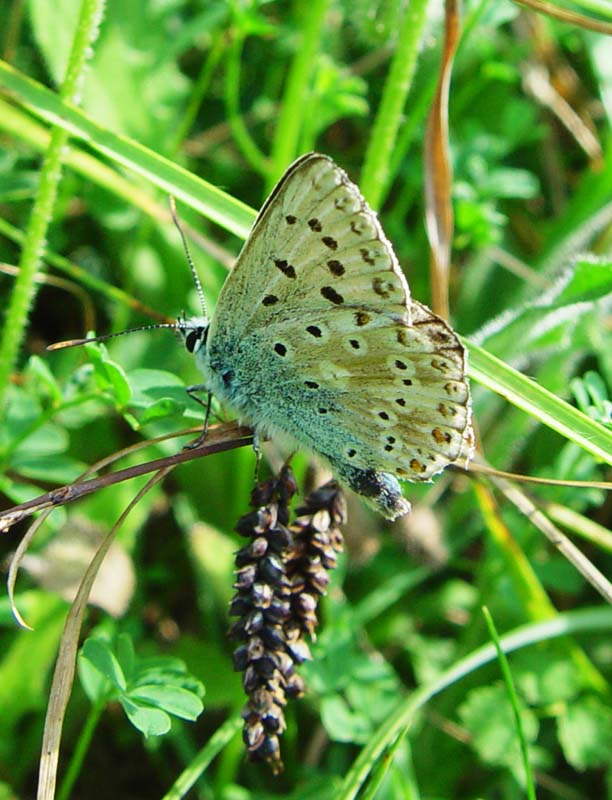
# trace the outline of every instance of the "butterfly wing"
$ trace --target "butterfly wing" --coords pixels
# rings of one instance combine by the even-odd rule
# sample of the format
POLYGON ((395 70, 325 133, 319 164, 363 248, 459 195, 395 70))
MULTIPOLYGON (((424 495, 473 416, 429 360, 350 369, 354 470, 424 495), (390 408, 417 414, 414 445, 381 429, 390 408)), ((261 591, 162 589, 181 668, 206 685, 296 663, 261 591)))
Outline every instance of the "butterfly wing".
POLYGON ((324 387, 333 387, 334 401, 326 412, 325 402, 316 407, 320 416, 333 418, 336 429, 346 428, 343 457, 354 466, 365 468, 373 465, 407 480, 428 480, 450 463, 468 454, 471 429, 468 388, 465 373, 465 350, 452 330, 426 307, 411 300, 412 324, 390 320, 383 314, 370 313, 371 319, 367 326, 356 327, 353 312, 341 309, 324 317, 314 316, 315 325, 323 332, 319 338, 305 335, 304 325, 314 320, 309 314, 299 326, 271 325, 267 332, 274 340, 285 342, 293 361, 297 362, 306 395, 320 396, 324 387))
POLYGON ((240 335, 245 329, 267 324, 271 315, 297 313, 314 304, 323 311, 334 305, 361 307, 365 300, 377 309, 407 320, 408 285, 375 214, 368 208, 357 188, 329 157, 310 152, 292 164, 264 204, 230 275, 224 284, 211 325, 210 336, 220 335, 227 338, 240 335))
POLYGON ((286 435, 326 458, 339 476, 391 518, 408 510, 396 479, 425 480, 461 456, 469 455, 471 443, 470 400, 466 375, 465 350, 452 330, 426 307, 410 299, 408 286, 376 217, 345 173, 326 157, 311 153, 293 164, 265 204, 221 294, 210 329, 203 367, 210 388, 265 433, 286 435))

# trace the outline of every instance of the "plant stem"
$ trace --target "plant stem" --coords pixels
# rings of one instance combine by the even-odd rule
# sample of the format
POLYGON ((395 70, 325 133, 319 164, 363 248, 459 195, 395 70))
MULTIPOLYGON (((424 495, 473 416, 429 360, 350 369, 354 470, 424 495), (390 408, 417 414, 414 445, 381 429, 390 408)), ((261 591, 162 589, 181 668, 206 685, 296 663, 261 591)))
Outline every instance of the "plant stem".
MULTIPOLYGON (((27 325, 29 312, 36 294, 37 284, 35 276, 41 262, 41 254, 46 242, 47 230, 53 214, 61 172, 62 157, 68 138, 67 130, 55 126, 52 132, 50 142, 43 161, 38 189, 32 210, 19 265, 20 270, 9 301, 0 343, 0 407, 4 401, 12 372, 15 368, 27 325)), ((105 3, 101 0, 82 0, 80 12, 64 81, 60 91, 60 98, 65 102, 76 104, 79 98, 86 60, 91 54, 91 46, 96 37, 105 3)))
POLYGON ((193 86, 189 102, 181 120, 177 127, 173 142, 170 148, 170 154, 177 155, 192 128, 195 121, 204 97, 209 87, 215 69, 220 61, 225 44, 223 33, 218 31, 214 36, 209 52, 203 64, 198 77, 193 86))
POLYGON ((288 74, 284 96, 280 105, 280 115, 276 128, 272 150, 271 167, 268 177, 268 190, 270 190, 289 164, 296 156, 305 107, 304 98, 309 92, 324 22, 328 7, 328 0, 312 0, 307 6, 296 4, 303 16, 302 40, 299 44, 288 74))
POLYGON ((536 800, 536 795, 532 771, 529 759, 528 746, 520 712, 520 704, 508 662, 501 646, 498 633, 488 608, 483 606, 482 610, 489 632, 497 653, 497 657, 500 667, 513 713, 525 774, 526 792, 528 800, 536 800))
POLYGON ((385 85, 381 102, 377 112, 367 150, 360 182, 361 191, 372 207, 378 209, 384 197, 384 190, 389 185, 391 161, 399 128, 402 120, 406 100, 412 81, 426 16, 427 0, 411 0, 405 12, 390 70, 385 85))
POLYGON ((264 176, 268 171, 268 163, 264 154, 251 136, 240 112, 239 91, 241 83, 240 70, 244 38, 241 33, 236 33, 228 52, 225 88, 225 98, 229 124, 236 143, 244 156, 254 169, 264 176))
POLYGON ((211 762, 235 736, 242 726, 242 719, 238 713, 225 722, 215 733, 176 780, 161 800, 179 800, 184 797, 208 767, 211 762))
POLYGON ((74 750, 61 784, 58 791, 56 800, 67 800, 70 796, 73 786, 79 775, 100 717, 104 709, 106 701, 104 697, 97 699, 95 704, 91 706, 89 713, 81 730, 74 750))

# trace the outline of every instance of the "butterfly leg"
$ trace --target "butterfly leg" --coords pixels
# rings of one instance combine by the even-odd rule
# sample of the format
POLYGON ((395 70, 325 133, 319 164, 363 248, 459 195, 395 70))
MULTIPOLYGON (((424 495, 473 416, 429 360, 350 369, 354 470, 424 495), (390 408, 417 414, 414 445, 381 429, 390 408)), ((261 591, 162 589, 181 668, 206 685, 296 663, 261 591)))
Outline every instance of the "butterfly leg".
POLYGON ((193 449, 201 445, 204 441, 207 435, 212 399, 212 394, 204 384, 187 386, 186 390, 189 396, 205 408, 205 415, 202 432, 195 440, 185 445, 185 449, 193 449), (206 402, 199 397, 198 392, 206 391, 207 395, 206 402))
POLYGON ((253 433, 253 450, 256 458, 255 462, 254 475, 254 484, 257 485, 259 481, 259 472, 263 454, 261 447, 261 443, 258 431, 255 429, 253 433))

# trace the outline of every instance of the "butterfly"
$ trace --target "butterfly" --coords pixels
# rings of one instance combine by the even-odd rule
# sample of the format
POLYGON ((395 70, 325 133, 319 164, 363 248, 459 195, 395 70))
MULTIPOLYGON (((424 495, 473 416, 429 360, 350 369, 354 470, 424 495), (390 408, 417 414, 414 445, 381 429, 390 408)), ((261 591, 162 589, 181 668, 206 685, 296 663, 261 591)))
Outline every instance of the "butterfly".
POLYGON ((296 445, 325 459, 336 476, 391 521, 410 510, 398 480, 425 481, 459 459, 471 456, 473 436, 465 348, 448 324, 410 296, 409 286, 376 216, 344 171, 325 155, 310 152, 292 163, 264 204, 223 287, 211 319, 201 316, 178 320, 176 326, 205 379, 200 387, 237 412, 242 422, 253 424, 256 434, 296 445))
MULTIPOLYGON (((178 331, 205 378, 202 384, 187 388, 195 397, 202 390, 208 391, 207 418, 212 395, 236 410, 242 422, 252 424, 257 437, 270 437, 316 454, 328 463, 336 476, 391 521, 411 510, 398 480, 425 481, 460 459, 470 459, 473 447, 470 391, 466 373, 467 352, 448 324, 410 296, 409 286, 376 216, 344 171, 325 155, 309 152, 291 164, 264 204, 223 287, 212 318, 206 317, 203 290, 179 227, 204 314, 133 329, 172 328, 178 331)), ((102 341, 124 333, 58 343, 47 349, 77 346, 89 341, 102 341)))

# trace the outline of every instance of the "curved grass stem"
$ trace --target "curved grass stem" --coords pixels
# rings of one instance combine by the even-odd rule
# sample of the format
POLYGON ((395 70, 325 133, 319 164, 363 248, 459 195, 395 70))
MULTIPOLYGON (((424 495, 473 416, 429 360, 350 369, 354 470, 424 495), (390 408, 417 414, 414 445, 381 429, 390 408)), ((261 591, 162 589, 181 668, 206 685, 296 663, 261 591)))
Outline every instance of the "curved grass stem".
MULTIPOLYGON (((46 242, 48 228, 52 218, 62 169, 62 156, 68 140, 67 129, 58 126, 53 129, 40 174, 40 181, 31 215, 19 264, 19 274, 15 282, 6 313, 5 322, 0 341, 0 406, 4 400, 11 375, 16 366, 30 311, 37 289, 36 273, 41 265, 41 254, 46 242)), ((91 54, 91 46, 96 37, 105 3, 101 0, 83 0, 70 54, 65 78, 60 91, 60 100, 73 104, 78 102, 86 63, 91 54)))

